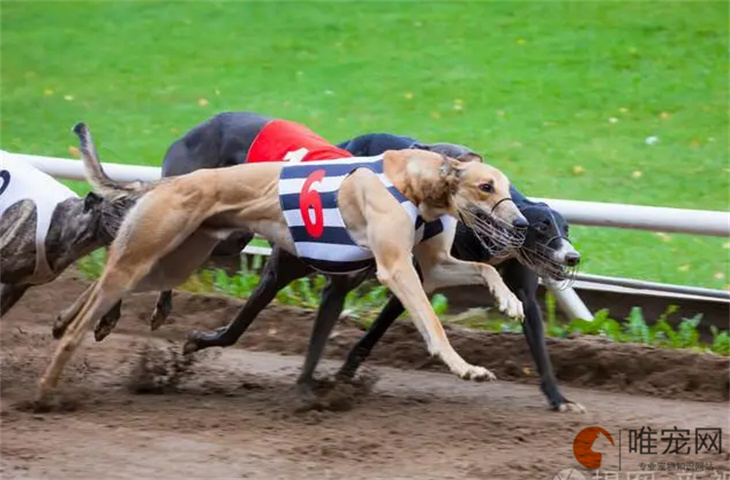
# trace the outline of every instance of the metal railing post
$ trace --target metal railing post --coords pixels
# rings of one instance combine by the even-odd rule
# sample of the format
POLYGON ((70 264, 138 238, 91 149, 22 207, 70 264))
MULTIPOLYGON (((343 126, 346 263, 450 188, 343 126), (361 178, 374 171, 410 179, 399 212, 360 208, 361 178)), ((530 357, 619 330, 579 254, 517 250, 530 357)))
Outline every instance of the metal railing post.
POLYGON ((545 286, 554 296, 557 302, 558 306, 568 318, 570 320, 577 318, 592 321, 594 318, 591 312, 587 307, 573 288, 559 289, 554 283, 543 279, 545 286))

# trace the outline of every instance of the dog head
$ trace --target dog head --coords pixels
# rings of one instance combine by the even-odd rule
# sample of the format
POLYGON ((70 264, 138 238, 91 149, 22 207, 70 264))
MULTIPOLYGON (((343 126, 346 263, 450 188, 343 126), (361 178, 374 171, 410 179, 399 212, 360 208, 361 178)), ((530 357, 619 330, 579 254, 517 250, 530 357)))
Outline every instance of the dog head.
POLYGON ((46 246, 46 254, 50 267, 59 274, 66 266, 105 244, 103 240, 99 238, 98 231, 101 216, 100 209, 101 197, 94 196, 90 199, 88 195, 86 198, 71 197, 64 200, 55 207, 47 235, 46 246))
POLYGON ((569 228, 568 224, 562 215, 544 203, 537 203, 523 208, 522 212, 529 223, 524 243, 517 252, 520 260, 534 270, 538 275, 560 281, 568 280, 573 276, 580 263, 581 256, 569 240, 569 228))
MULTIPOLYGON (((111 198, 99 194, 92 191, 87 194, 83 201, 83 206, 80 213, 77 216, 79 221, 86 227, 77 229, 78 235, 86 237, 93 238, 102 245, 110 245, 113 241, 122 222, 126 214, 135 204, 138 196, 134 195, 128 195, 119 197, 111 198)), ((77 241, 82 242, 81 237, 77 241)))
POLYGON ((386 166, 386 173, 389 169, 388 165, 405 165, 389 173, 389 177, 396 183, 403 194, 418 206, 419 212, 424 220, 432 221, 445 214, 458 218, 475 232, 485 246, 488 238, 492 253, 507 248, 512 249, 522 244, 527 221, 517 208, 511 198, 509 181, 503 173, 492 166, 476 161, 462 161, 432 152, 426 152, 419 149, 385 152, 386 166))
POLYGON ((461 162, 446 158, 442 170, 455 171, 458 178, 458 188, 455 192, 456 215, 464 224, 473 229, 484 245, 489 245, 492 253, 497 254, 501 249, 518 247, 522 244, 528 223, 511 198, 509 180, 501 171, 487 164, 475 161, 461 162))

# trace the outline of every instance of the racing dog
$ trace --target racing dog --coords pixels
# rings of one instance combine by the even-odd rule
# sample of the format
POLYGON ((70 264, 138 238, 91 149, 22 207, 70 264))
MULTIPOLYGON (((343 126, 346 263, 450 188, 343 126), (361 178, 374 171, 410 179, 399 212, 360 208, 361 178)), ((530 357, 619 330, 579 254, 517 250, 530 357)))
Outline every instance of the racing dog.
MULTIPOLYGON (((550 281, 568 282, 580 259, 579 253, 573 248, 568 239, 568 226, 563 217, 543 203, 531 202, 512 188, 512 198, 529 223, 524 244, 518 250, 502 255, 495 255, 480 241, 475 238, 474 232, 461 223, 457 225, 457 230, 451 254, 455 257, 464 260, 490 263, 497 267, 506 284, 522 301, 525 311, 525 318, 522 324, 523 332, 540 377, 540 387, 552 409, 562 412, 586 412, 583 406, 569 400, 560 392, 546 347, 543 320, 537 297, 538 275, 550 281)), ((392 296, 379 315, 364 335, 350 351, 336 376, 341 381, 351 380, 359 367, 367 358, 374 347, 387 330, 404 311, 403 305, 392 296)))
MULTIPOLYGON (((56 384, 65 364, 79 345, 89 324, 99 319, 127 293, 139 287, 170 288, 201 264, 217 241, 234 230, 247 230, 263 235, 284 250, 299 257, 304 263, 340 274, 363 270, 375 263, 378 280, 387 287, 403 302, 426 342, 429 353, 438 357, 456 374, 464 379, 484 380, 493 376, 486 368, 468 364, 449 343, 424 291, 464 284, 485 284, 490 288, 503 312, 522 319, 522 306, 490 265, 456 260, 449 252, 458 216, 478 231, 484 231, 488 219, 495 218, 514 227, 526 227, 526 220, 510 200, 508 179, 499 170, 479 162, 464 162, 423 150, 386 151, 382 156, 308 163, 259 162, 219 169, 206 169, 148 184, 119 185, 114 195, 138 197, 135 205, 126 216, 111 247, 105 270, 66 328, 52 360, 40 381, 39 397, 42 401, 56 384), (421 224, 440 220, 444 230, 421 243, 421 224), (423 287, 412 262, 413 251, 424 276, 423 287)), ((81 141, 81 150, 87 167, 93 164, 101 170, 87 127, 81 123, 74 128, 81 141)), ((101 185, 91 169, 91 185, 101 185)))
MULTIPOLYGON (((518 250, 507 255, 494 254, 500 249, 477 237, 473 230, 459 222, 451 253, 459 259, 498 264, 506 283, 518 295, 525 306, 524 334, 541 378, 541 388, 553 409, 560 411, 584 411, 583 407, 565 398, 558 388, 545 343, 543 320, 537 299, 538 275, 548 279, 563 281, 570 278, 571 272, 580 263, 580 256, 568 239, 568 226, 563 217, 544 203, 531 202, 511 185, 511 198, 529 222, 526 241, 518 250)), ((296 279, 313 273, 313 269, 274 245, 272 255, 264 268, 260 283, 232 322, 214 332, 192 332, 184 348, 187 353, 214 346, 230 346, 236 342, 264 307, 272 301, 277 292, 296 279)), ((172 171, 178 158, 186 158, 182 168, 192 168, 197 154, 201 156, 199 162, 207 166, 245 160, 250 146, 245 143, 257 136, 248 131, 246 136, 240 135, 251 114, 226 114, 224 118, 216 117, 191 130, 189 146, 183 147, 180 141, 169 150, 177 154, 165 157, 172 171), (224 139, 214 148, 197 148, 206 139, 224 139), (242 151, 240 156, 222 155, 219 159, 212 158, 216 152, 242 151)), ((305 392, 311 388, 312 376, 329 334, 342 310, 346 294, 362 282, 368 271, 350 276, 331 276, 323 294, 304 367, 297 382, 305 392)), ((341 143, 336 146, 359 156, 377 155, 388 149, 417 148, 447 152, 450 156, 469 159, 479 156, 467 147, 454 144, 424 144, 411 137, 388 134, 368 134, 341 143)), ((343 379, 351 377, 380 337, 404 309, 395 297, 389 302, 368 333, 350 353, 338 376, 343 379)), ((237 252, 243 247, 234 244, 230 251, 237 252)), ((266 125, 265 120, 256 125, 266 125)))
MULTIPOLYGON (((365 136, 353 139, 347 147, 336 147, 302 125, 250 112, 227 112, 216 115, 196 126, 169 147, 162 162, 162 177, 180 176, 202 168, 218 168, 249 163, 277 160, 295 162, 343 158, 351 156, 373 156, 382 154, 387 149, 399 150, 411 148, 430 150, 464 161, 482 160, 467 147, 453 144, 424 144, 411 138, 380 134, 376 138, 365 136), (398 148, 382 148, 387 142, 398 148), (364 153, 375 150, 379 153, 364 153)), ((254 237, 250 232, 239 231, 233 233, 214 248, 210 255, 218 264, 231 262, 240 266, 240 252, 254 237)), ((164 323, 172 309, 172 292, 168 290, 160 293, 150 320, 151 329, 155 330, 164 323)), ((121 307, 119 303, 94 328, 95 339, 100 342, 112 331, 120 317, 121 307)), ((74 307, 58 316, 53 332, 55 338, 59 338, 65 325, 74 311, 74 307)), ((423 225, 425 239, 441 231, 443 227, 439 221, 423 225)), ((300 271, 310 273, 311 269, 295 270, 291 273, 300 271)), ((493 228, 492 235, 497 240, 497 230, 493 228)), ((106 182, 103 176, 98 176, 99 182, 106 182)), ((269 262, 276 270, 279 264, 269 262)), ((287 262, 298 263, 288 257, 287 262)))
MULTIPOLYGON (((584 407, 569 400, 560 392, 546 348, 542 315, 537 299, 538 275, 549 281, 568 282, 580 262, 581 257, 569 241, 569 227, 563 216, 544 203, 531 201, 511 185, 511 196, 517 206, 529 222, 525 241, 520 248, 504 255, 494 255, 493 250, 477 239, 472 230, 459 223, 451 253, 457 258, 470 261, 487 262, 498 267, 506 284, 522 300, 525 311, 525 318, 522 324, 524 334, 541 379, 540 386, 552 409, 563 412, 568 411, 585 412, 584 407)), ((372 349, 389 327, 404 310, 397 298, 391 298, 367 332, 350 351, 344 364, 337 373, 337 377, 342 380, 351 379, 360 365, 369 355, 372 349)), ((396 149, 404 145, 417 143, 414 138, 384 134, 368 134, 340 143, 338 147, 347 149, 358 155, 375 155, 382 149, 396 149)))
POLYGON ((2 164, 0 168, 0 262, 2 266, 0 274, 0 315, 6 314, 30 287, 47 283, 55 279, 72 263, 96 249, 110 243, 126 209, 124 203, 107 201, 93 192, 82 198, 53 178, 7 152, 2 152, 2 164))

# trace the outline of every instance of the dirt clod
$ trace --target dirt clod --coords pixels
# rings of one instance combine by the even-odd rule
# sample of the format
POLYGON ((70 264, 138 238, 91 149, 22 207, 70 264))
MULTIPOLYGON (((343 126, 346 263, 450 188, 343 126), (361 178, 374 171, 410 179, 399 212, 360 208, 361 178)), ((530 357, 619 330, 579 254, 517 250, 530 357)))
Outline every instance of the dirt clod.
POLYGON ((309 395, 300 395, 299 402, 296 411, 300 413, 312 410, 347 411, 352 409, 369 395, 378 379, 377 375, 369 373, 367 374, 362 374, 348 381, 339 381, 333 377, 324 377, 316 380, 316 384, 309 395))
POLYGON ((133 368, 128 379, 127 387, 130 392, 137 394, 163 394, 177 391, 181 383, 192 374, 193 367, 196 362, 196 357, 192 355, 182 355, 178 346, 171 342, 166 348, 146 343, 140 346, 136 358, 136 364, 133 368))

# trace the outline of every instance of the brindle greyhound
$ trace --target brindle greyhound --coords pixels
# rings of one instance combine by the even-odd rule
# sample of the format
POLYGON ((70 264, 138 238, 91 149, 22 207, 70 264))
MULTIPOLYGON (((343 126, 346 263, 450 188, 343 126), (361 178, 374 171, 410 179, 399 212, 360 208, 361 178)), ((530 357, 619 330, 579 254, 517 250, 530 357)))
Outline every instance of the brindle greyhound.
POLYGON ((110 243, 129 206, 125 200, 109 201, 92 192, 84 198, 80 198, 57 181, 24 161, 15 159, 11 153, 2 152, 3 159, 0 169, 0 199, 2 214, 0 218, 0 283, 0 315, 6 314, 30 287, 54 281, 70 264, 94 250, 110 243))
POLYGON ((418 244, 418 220, 432 222, 446 217, 461 218, 476 230, 482 230, 490 217, 516 227, 527 226, 526 220, 510 200, 508 179, 501 171, 480 162, 462 162, 442 155, 421 150, 388 151, 381 157, 287 165, 277 162, 240 165, 222 169, 201 169, 193 173, 148 184, 118 185, 110 188, 108 179, 100 179, 102 172, 87 128, 81 123, 76 127, 90 182, 109 196, 139 196, 136 204, 126 216, 111 247, 105 270, 66 328, 54 356, 40 382, 39 395, 42 400, 56 385, 65 364, 79 345, 88 326, 102 316, 127 293, 139 287, 173 286, 203 263, 216 243, 234 230, 246 230, 261 234, 284 250, 314 264, 321 261, 362 266, 365 260, 375 261, 378 279, 402 301, 426 342, 429 353, 438 357, 456 374, 464 379, 485 380, 494 376, 485 368, 468 364, 450 344, 424 292, 448 286, 483 283, 489 287, 502 311, 513 317, 523 318, 522 306, 491 265, 457 260, 449 254, 457 222, 444 221, 444 231, 418 244), (423 287, 411 259, 413 252, 423 273, 423 287), (325 223, 345 230, 323 232, 325 223), (335 205, 325 215, 321 204, 335 205), (341 258, 328 257, 332 251, 343 253, 341 258), (316 244, 319 237, 329 238, 327 244, 316 244))

